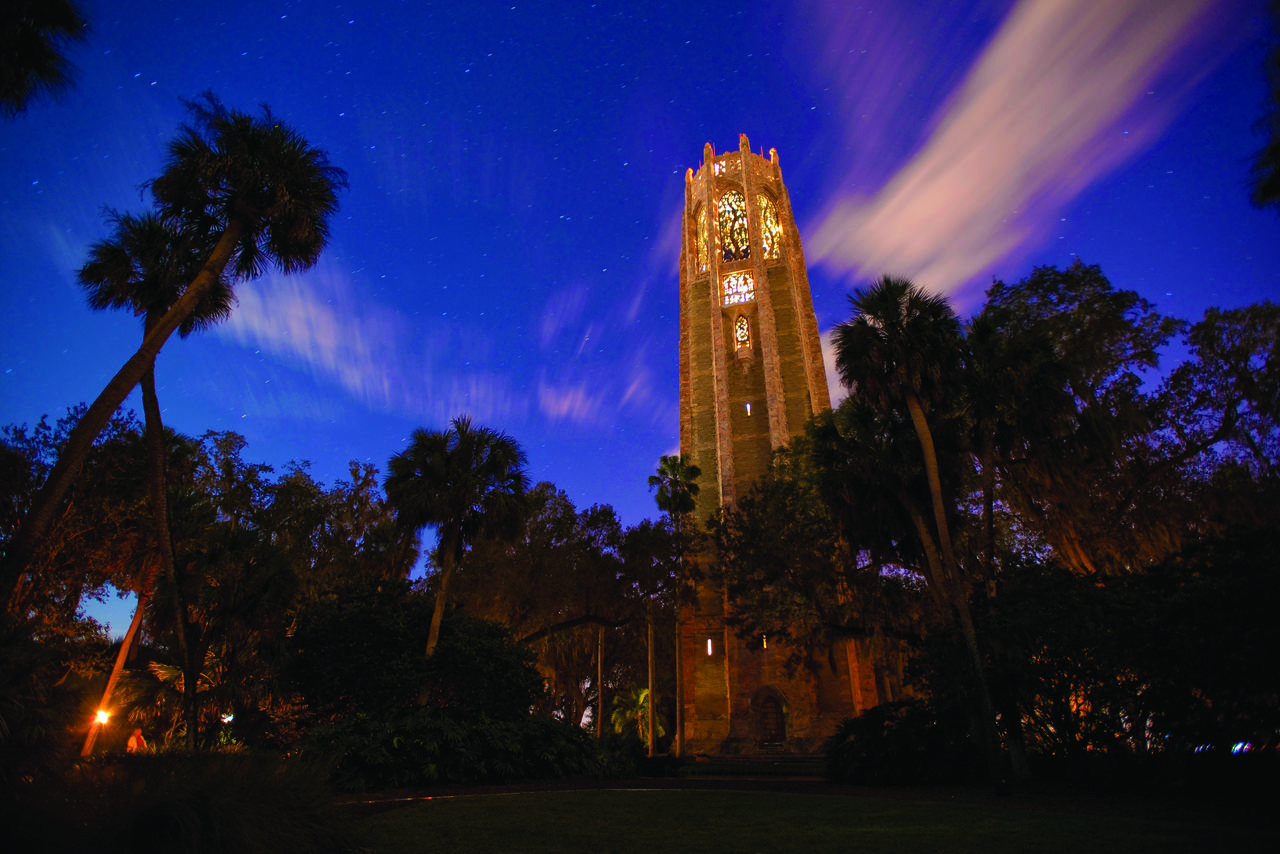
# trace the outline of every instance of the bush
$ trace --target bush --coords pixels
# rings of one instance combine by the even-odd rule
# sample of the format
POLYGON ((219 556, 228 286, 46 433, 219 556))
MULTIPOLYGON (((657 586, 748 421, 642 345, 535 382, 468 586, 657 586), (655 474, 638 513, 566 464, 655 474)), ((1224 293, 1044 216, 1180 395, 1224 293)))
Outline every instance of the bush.
POLYGON ((406 583, 383 581, 377 584, 351 585, 340 598, 309 603, 301 612, 294 638, 295 650, 287 675, 289 683, 305 700, 314 720, 345 719, 361 713, 384 717, 392 707, 410 711, 424 705, 456 717, 522 718, 541 699, 543 682, 534 665, 535 655, 524 645, 512 639, 506 626, 450 609, 442 623, 439 645, 430 659, 424 655, 434 600, 409 589, 406 583))
POLYGON ((53 852, 189 852, 197 854, 224 852, 342 852, 354 847, 345 823, 334 811, 332 795, 315 769, 298 761, 248 753, 188 755, 170 753, 110 757, 81 764, 64 777, 18 787, 4 822, 9 850, 53 852))
POLYGON ((332 785, 345 791, 447 784, 500 783, 526 779, 546 779, 581 773, 598 774, 605 766, 594 740, 584 731, 566 722, 540 716, 501 720, 482 718, 461 720, 425 708, 376 716, 364 713, 313 731, 308 743, 307 755, 328 762, 332 785))
POLYGON ((857 717, 846 720, 824 746, 827 757, 826 774, 831 781, 866 785, 887 785, 949 783, 967 780, 977 761, 963 722, 922 700, 878 705, 857 717))

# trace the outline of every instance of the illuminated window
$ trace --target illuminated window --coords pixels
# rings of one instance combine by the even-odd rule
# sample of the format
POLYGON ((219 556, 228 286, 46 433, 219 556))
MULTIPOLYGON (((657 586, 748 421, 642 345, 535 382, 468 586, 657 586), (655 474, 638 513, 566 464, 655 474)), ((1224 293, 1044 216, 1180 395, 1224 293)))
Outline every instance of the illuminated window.
POLYGON ((711 638, 707 638, 706 645, 706 654, 711 657, 714 653, 713 648, 713 642, 711 638))
POLYGON ((747 402, 745 405, 746 411, 747 416, 750 417, 751 415, 751 403, 747 402))
POLYGON ((748 259, 750 252, 750 240, 745 198, 742 193, 736 190, 729 190, 722 195, 718 204, 718 220, 721 254, 725 263, 748 259))
POLYGON ((762 635, 762 647, 763 649, 767 649, 767 635, 762 635))
POLYGON ((739 351, 750 350, 751 346, 751 337, 749 320, 746 316, 739 314, 735 322, 734 334, 735 344, 735 349, 739 351))
POLYGON ((757 198, 757 203, 760 214, 762 245, 763 257, 768 260, 776 260, 780 258, 781 238, 781 229, 776 209, 768 195, 760 194, 757 198))
POLYGON ((709 255, 708 248, 707 214, 705 208, 699 211, 697 223, 697 263, 699 272, 705 272, 708 268, 708 259, 709 255))
POLYGON ((728 306, 754 301, 754 282, 752 274, 748 272, 739 272, 726 275, 722 282, 722 289, 723 305, 728 306))

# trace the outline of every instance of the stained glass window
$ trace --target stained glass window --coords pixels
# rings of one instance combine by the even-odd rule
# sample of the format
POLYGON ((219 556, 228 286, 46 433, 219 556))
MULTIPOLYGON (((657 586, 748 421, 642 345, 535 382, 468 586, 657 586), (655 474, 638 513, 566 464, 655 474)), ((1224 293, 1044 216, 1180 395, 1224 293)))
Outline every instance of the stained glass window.
POLYGON ((744 194, 736 190, 729 190, 722 195, 719 201, 718 220, 722 259, 727 262, 746 260, 750 253, 750 239, 744 194))
POLYGON ((697 223, 697 263, 699 272, 705 272, 708 267, 708 247, 707 216, 705 208, 699 211, 697 223))
POLYGON ((748 272, 737 272, 725 276, 722 283, 723 305, 727 306, 754 301, 754 283, 752 274, 748 272))
POLYGON ((724 160, 719 160, 714 163, 713 170, 713 174, 718 177, 736 173, 741 163, 736 158, 729 158, 724 160))
POLYGON ((750 324, 748 318, 744 315, 738 315, 735 322, 734 339, 735 337, 735 347, 737 351, 750 350, 751 346, 750 324))
POLYGON ((781 241, 781 229, 777 212, 772 200, 766 195, 760 193, 757 198, 757 205, 760 215, 763 258, 770 260, 776 260, 780 258, 781 241))

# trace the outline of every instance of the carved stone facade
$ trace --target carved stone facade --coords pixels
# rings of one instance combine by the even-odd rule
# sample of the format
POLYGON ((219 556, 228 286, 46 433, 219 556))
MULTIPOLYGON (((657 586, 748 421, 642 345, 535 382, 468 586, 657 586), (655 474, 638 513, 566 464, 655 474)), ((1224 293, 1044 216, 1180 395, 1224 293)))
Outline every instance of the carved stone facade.
MULTIPOLYGON (((700 169, 687 171, 680 272, 680 345, 681 452, 702 470, 697 517, 703 520, 720 505, 731 505, 768 466, 771 452, 802 431, 808 417, 831 406, 802 247, 775 149, 767 157, 752 152, 744 134, 736 151, 717 156, 708 142, 700 169)), ((814 753, 842 720, 880 702, 868 641, 843 641, 836 649, 806 650, 809 665, 789 674, 785 666, 790 651, 777 642, 749 645, 724 623, 733 606, 717 586, 705 581, 697 589, 696 603, 683 609, 680 619, 678 749, 682 754, 814 753)))

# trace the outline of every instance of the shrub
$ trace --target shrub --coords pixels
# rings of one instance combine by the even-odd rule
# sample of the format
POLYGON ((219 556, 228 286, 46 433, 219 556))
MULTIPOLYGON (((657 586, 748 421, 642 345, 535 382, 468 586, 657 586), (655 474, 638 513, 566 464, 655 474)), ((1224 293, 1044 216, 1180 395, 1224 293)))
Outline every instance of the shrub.
POLYGON ((353 847, 345 822, 332 809, 332 795, 315 769, 298 761, 243 752, 234 754, 154 754, 110 757, 81 764, 64 777, 21 786, 9 806, 15 813, 5 819, 6 841, 11 850, 52 852, 98 850, 110 852, 189 852, 197 854, 224 852, 341 852, 353 847))
POLYGON ((427 708, 381 715, 361 714, 315 730, 308 742, 307 755, 327 761, 333 786, 348 791, 444 784, 501 783, 524 779, 546 779, 581 773, 598 773, 604 766, 594 741, 585 731, 568 723, 540 716, 501 720, 482 718, 460 720, 427 708))
POLYGON ((866 785, 890 785, 956 782, 965 780, 976 765, 972 747, 962 720, 921 700, 878 705, 855 718, 847 719, 825 744, 827 777, 833 781, 866 785))

